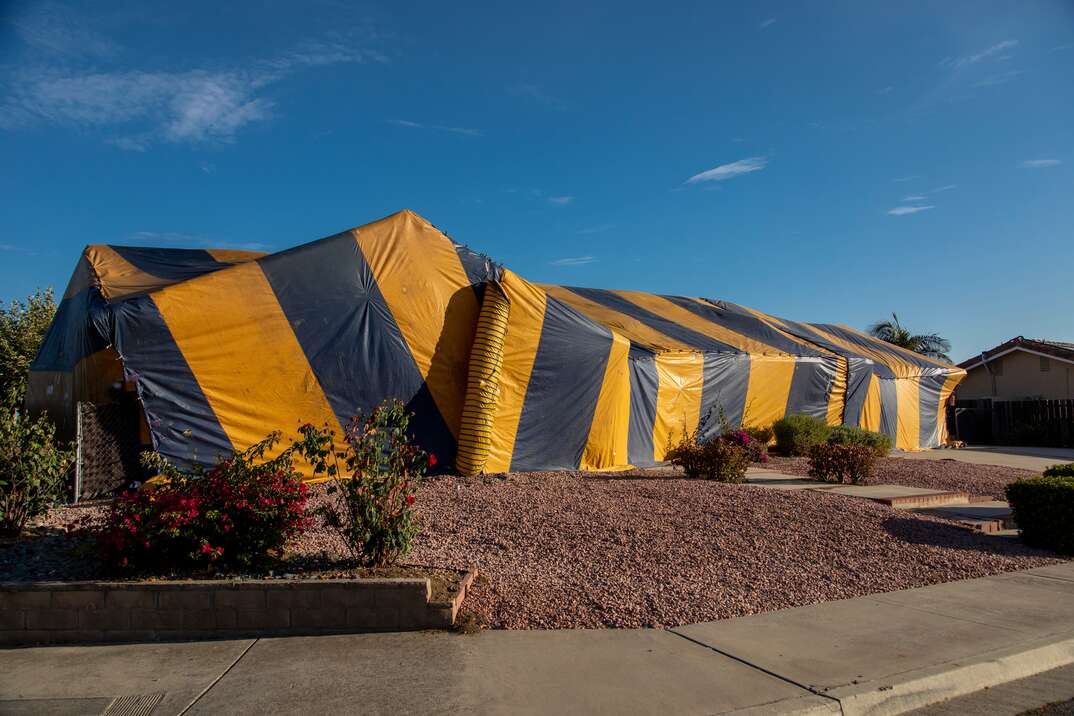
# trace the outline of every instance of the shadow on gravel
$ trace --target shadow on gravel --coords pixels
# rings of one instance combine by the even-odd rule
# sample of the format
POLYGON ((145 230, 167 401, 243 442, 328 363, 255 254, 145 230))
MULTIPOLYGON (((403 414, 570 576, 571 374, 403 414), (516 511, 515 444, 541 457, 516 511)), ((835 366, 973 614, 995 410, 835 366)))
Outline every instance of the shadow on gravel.
POLYGON ((946 523, 907 516, 890 517, 884 521, 883 528, 893 537, 908 543, 1005 556, 1033 556, 1046 557, 1057 556, 1050 552, 1026 546, 1015 537, 986 535, 946 523))

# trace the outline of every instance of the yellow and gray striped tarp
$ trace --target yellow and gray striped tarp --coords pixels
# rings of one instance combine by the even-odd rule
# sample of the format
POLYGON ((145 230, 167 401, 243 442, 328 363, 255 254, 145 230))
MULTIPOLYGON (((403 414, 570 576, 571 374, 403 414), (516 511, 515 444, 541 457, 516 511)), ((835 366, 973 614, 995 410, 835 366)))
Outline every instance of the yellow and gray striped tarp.
POLYGON ((715 431, 724 424, 765 426, 786 414, 799 413, 888 432, 904 450, 935 446, 943 439, 943 404, 964 371, 890 346, 847 327, 786 321, 730 303, 688 297, 533 284, 486 257, 452 241, 420 216, 407 210, 361 227, 275 254, 90 246, 85 250, 32 370, 28 402, 31 410, 46 410, 68 429, 78 400, 104 402, 125 383, 137 391, 154 448, 180 464, 206 460, 256 441, 274 429, 293 436, 302 422, 342 427, 352 415, 389 398, 401 398, 412 411, 415 438, 444 465, 468 473, 542 469, 618 469, 656 464, 684 433, 715 431))

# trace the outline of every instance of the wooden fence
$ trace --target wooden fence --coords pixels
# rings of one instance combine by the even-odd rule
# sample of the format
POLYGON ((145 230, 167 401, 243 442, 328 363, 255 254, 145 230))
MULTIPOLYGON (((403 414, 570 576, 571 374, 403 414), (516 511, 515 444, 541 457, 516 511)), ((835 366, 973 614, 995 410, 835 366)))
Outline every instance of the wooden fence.
POLYGON ((1062 447, 1074 447, 1074 400, 1034 400, 1008 401, 981 399, 977 400, 957 400, 948 412, 949 430, 952 436, 968 444, 995 444, 1062 447))

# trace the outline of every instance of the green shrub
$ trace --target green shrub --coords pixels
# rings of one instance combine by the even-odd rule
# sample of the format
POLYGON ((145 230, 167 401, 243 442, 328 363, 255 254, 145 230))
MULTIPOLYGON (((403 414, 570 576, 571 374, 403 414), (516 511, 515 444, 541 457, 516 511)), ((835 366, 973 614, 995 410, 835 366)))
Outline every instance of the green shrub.
POLYGON ((766 446, 772 442, 774 435, 772 427, 768 426, 769 427, 753 427, 743 428, 743 431, 747 433, 752 439, 766 446))
POLYGON ((55 443, 55 428, 45 415, 30 418, 21 407, 23 393, 16 387, 10 387, 0 402, 0 535, 17 537, 30 519, 44 513, 51 506, 62 498, 66 484, 66 477, 74 458, 74 452, 55 443))
POLYGON ((844 425, 832 426, 826 441, 831 444, 847 444, 862 445, 872 448, 879 457, 887 456, 891 449, 892 444, 890 436, 884 433, 874 432, 851 426, 844 425))
POLYGON ((355 558, 365 566, 385 566, 406 555, 418 530, 412 506, 416 484, 436 461, 435 455, 427 454, 412 442, 408 430, 410 415, 399 400, 389 400, 380 404, 367 416, 357 416, 351 419, 345 432, 346 450, 332 452, 332 432, 307 425, 302 427, 304 455, 312 456, 316 474, 326 474, 334 479, 327 489, 331 500, 319 510, 326 524, 339 532, 355 558))
POLYGON ((28 379, 29 366, 35 358, 56 311, 53 292, 51 288, 42 291, 38 289, 24 300, 13 300, 5 304, 0 302, 0 395, 5 396, 12 389, 22 392, 28 379))
POLYGON ((877 456, 873 449, 865 445, 820 443, 811 447, 809 454, 809 476, 826 482, 842 484, 846 483, 858 485, 867 483, 871 477, 877 456))
POLYGON ((188 472, 181 471, 158 454, 144 453, 143 464, 159 473, 161 480, 117 496, 103 524, 94 527, 105 564, 116 570, 166 573, 183 568, 216 568, 222 565, 248 567, 264 560, 273 552, 280 553, 289 541, 301 534, 309 522, 305 512, 308 490, 293 466, 297 448, 292 446, 270 461, 264 458, 280 439, 280 433, 273 433, 245 451, 237 451, 208 469, 198 465, 188 472))
POLYGON ((1054 465, 1044 470, 1043 475, 1045 477, 1074 477, 1074 463, 1054 465))
MULTIPOLYGON (((1064 475, 1016 480, 1006 486, 1006 495, 1024 542, 1029 545, 1052 550, 1065 554, 1074 554, 1074 476, 1064 475)), ((1067 465, 1060 468, 1071 468, 1067 465)))
POLYGON ((778 449, 785 454, 794 456, 807 455, 812 446, 825 442, 831 429, 822 418, 804 415, 789 415, 775 422, 772 427, 778 449))
POLYGON ((672 464, 682 467, 687 477, 713 480, 721 482, 734 483, 744 482, 747 469, 750 463, 750 455, 743 446, 735 442, 718 437, 699 444, 685 439, 668 451, 667 458, 672 464))
POLYGON ((745 451, 747 458, 749 462, 764 464, 768 462, 768 457, 767 444, 754 439, 746 430, 730 430, 719 435, 717 439, 739 446, 745 451))

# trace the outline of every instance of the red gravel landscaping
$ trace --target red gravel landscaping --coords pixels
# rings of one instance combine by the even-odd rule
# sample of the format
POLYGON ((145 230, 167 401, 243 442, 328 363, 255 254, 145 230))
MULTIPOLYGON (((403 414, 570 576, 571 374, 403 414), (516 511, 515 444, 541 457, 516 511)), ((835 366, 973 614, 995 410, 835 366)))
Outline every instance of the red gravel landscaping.
MULTIPOLYGON (((1039 476, 1039 472, 1000 466, 967 463, 950 458, 934 460, 913 460, 894 457, 888 457, 878 460, 871 484, 890 484, 953 491, 962 491, 973 495, 990 497, 999 500, 1005 500, 1004 487, 1018 478, 1039 476)), ((771 456, 765 469, 788 474, 808 476, 808 458, 771 456)))
MULTIPOLYGON (((1025 547, 1016 541, 977 534, 940 520, 898 511, 875 503, 811 491, 780 491, 747 485, 729 485, 681 478, 672 468, 624 474, 538 473, 473 478, 441 477, 425 480, 416 497, 424 529, 405 565, 458 569, 476 566, 482 573, 463 606, 487 627, 516 629, 668 626, 710 620, 1035 567, 1058 561, 1055 555, 1025 547)), ((0 579, 87 578, 94 570, 91 560, 71 552, 64 537, 47 537, 0 549, 0 579)), ((293 549, 293 556, 342 555, 342 545, 336 533, 322 527, 307 533, 293 549)), ((54 511, 45 523, 56 528, 94 507, 54 511)), ((325 499, 318 487, 313 502, 325 499)))

